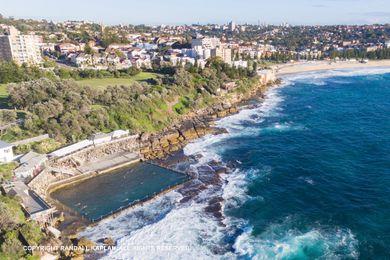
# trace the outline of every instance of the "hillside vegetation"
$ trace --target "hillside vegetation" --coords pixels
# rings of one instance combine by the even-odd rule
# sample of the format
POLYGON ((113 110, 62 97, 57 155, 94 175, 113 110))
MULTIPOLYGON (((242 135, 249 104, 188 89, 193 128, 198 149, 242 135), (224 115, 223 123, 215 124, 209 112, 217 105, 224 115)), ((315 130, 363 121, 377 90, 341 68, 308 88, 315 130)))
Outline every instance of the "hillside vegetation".
POLYGON ((161 130, 175 122, 184 114, 217 102, 220 98, 217 91, 226 82, 235 81, 238 87, 236 91, 255 85, 257 81, 254 71, 246 69, 235 69, 218 60, 212 60, 205 69, 200 69, 190 66, 185 69, 176 69, 173 73, 154 78, 151 82, 134 82, 129 85, 109 86, 103 89, 86 86, 81 86, 72 80, 59 80, 43 78, 26 82, 15 83, 9 85, 9 102, 12 107, 24 111, 26 115, 24 122, 18 129, 9 129, 15 134, 25 134, 25 132, 37 134, 48 133, 56 137, 60 142, 72 142, 85 138, 91 134, 99 131, 106 132, 115 129, 129 129, 132 133, 143 132, 153 132, 161 130))

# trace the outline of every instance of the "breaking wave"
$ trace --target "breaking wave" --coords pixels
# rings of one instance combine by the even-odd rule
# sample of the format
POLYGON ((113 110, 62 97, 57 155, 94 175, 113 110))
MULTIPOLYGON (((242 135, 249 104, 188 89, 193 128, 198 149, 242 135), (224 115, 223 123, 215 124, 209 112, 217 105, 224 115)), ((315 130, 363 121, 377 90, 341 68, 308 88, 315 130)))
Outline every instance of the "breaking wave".
POLYGON ((291 227, 288 219, 286 223, 269 225, 265 231, 256 236, 252 236, 253 229, 249 228, 237 238, 234 247, 237 254, 243 257, 247 257, 253 259, 344 259, 348 258, 357 259, 359 255, 357 251, 358 241, 349 229, 331 228, 327 230, 323 228, 313 228, 305 232, 300 231, 291 227))
POLYGON ((286 75, 282 77, 284 84, 290 85, 290 84, 294 85, 296 83, 303 83, 310 84, 318 86, 322 86, 326 85, 326 81, 329 80, 335 83, 346 84, 351 83, 345 77, 366 76, 375 75, 379 75, 390 72, 390 67, 381 67, 371 68, 367 68, 342 69, 329 70, 309 72, 292 74, 293 75, 286 75), (343 79, 339 79, 338 77, 343 77, 343 79))
MULTIPOLYGON (((205 212, 208 196, 218 194, 222 199, 222 213, 240 206, 249 200, 257 199, 262 200, 261 196, 253 198, 248 195, 248 185, 254 178, 265 177, 272 174, 272 168, 264 166, 264 169, 251 169, 245 171, 233 168, 231 174, 222 174, 223 184, 220 190, 206 190, 200 193, 196 199, 181 204, 182 195, 174 191, 134 209, 126 210, 116 218, 102 221, 97 226, 89 228, 80 234, 97 241, 103 237, 112 237, 117 243, 117 247, 106 255, 106 259, 159 259, 164 258, 179 259, 232 258, 241 257, 259 259, 266 259, 355 258, 359 256, 357 251, 358 241, 350 229, 335 227, 329 227, 317 225, 308 227, 303 231, 294 227, 296 219, 289 217, 284 222, 271 224, 262 231, 257 231, 244 220, 224 214, 222 222, 205 212)), ((299 82, 317 85, 324 85, 327 78, 331 77, 382 74, 390 71, 389 67, 388 68, 341 70, 308 73, 284 77, 284 85, 267 92, 264 100, 259 107, 244 109, 237 114, 222 119, 216 122, 217 127, 225 128, 228 132, 214 136, 208 135, 187 145, 184 149, 185 155, 196 157, 198 161, 190 166, 195 172, 198 167, 214 161, 227 166, 229 162, 223 162, 221 154, 229 145, 227 141, 231 138, 256 134, 269 131, 305 131, 305 126, 297 125, 293 122, 276 122, 265 127, 259 127, 267 117, 279 117, 284 113, 280 106, 284 99, 280 92, 281 88, 299 82)), ((305 182, 310 185, 316 184, 311 178, 304 178, 305 182)))

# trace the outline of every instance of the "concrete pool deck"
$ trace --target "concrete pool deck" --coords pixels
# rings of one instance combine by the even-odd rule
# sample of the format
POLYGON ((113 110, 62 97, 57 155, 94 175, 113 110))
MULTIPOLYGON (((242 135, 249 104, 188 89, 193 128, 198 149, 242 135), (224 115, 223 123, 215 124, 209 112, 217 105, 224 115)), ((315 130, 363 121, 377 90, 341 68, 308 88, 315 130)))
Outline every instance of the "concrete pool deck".
POLYGON ((102 160, 91 162, 77 168, 82 174, 84 174, 92 172, 99 172, 112 170, 114 168, 118 166, 120 167, 124 165, 131 163, 137 162, 141 159, 137 153, 129 152, 131 153, 125 153, 125 154, 109 156, 102 159, 102 160))

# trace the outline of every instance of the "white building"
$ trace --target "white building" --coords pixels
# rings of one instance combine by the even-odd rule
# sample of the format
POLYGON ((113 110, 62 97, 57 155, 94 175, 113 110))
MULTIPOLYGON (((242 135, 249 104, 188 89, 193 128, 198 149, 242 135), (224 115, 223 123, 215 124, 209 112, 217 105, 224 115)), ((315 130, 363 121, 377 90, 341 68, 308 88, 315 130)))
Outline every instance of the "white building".
POLYGON ((211 57, 219 57, 226 63, 231 64, 232 58, 232 50, 230 48, 226 48, 221 46, 211 50, 211 57))
POLYGON ((235 31, 236 27, 236 25, 234 21, 232 21, 229 23, 229 27, 230 31, 235 31))
POLYGON ((42 37, 32 34, 22 35, 16 28, 12 26, 0 25, 0 28, 4 30, 5 34, 0 36, 0 60, 13 61, 18 64, 24 64, 22 63, 33 64, 38 64, 42 62, 42 58, 40 49, 40 45, 42 42, 42 37))
POLYGON ((5 193, 9 196, 17 197, 21 200, 21 204, 23 209, 28 217, 42 224, 49 221, 52 217, 53 212, 55 211, 55 208, 50 207, 42 198, 21 181, 14 181, 16 182, 7 183, 2 186, 5 193))
POLYGON ((385 43, 386 48, 390 48, 390 40, 387 40, 385 43))
POLYGON ((248 61, 240 60, 236 61, 233 61, 233 66, 237 68, 241 67, 242 68, 247 68, 248 66, 248 61))
POLYGON ((219 46, 221 45, 221 43, 219 39, 214 37, 212 38, 207 37, 203 38, 200 38, 192 39, 191 47, 194 48, 201 47, 204 49, 214 49, 219 46))
POLYGON ((93 141, 94 145, 110 142, 112 138, 112 135, 109 133, 96 133, 98 134, 93 134, 90 138, 91 141, 93 141))
POLYGON ((12 147, 14 146, 11 144, 9 144, 0 140, 0 163, 7 163, 12 161, 14 157, 12 147))
POLYGON ((24 155, 19 159, 20 165, 19 167, 14 170, 14 173, 17 178, 21 179, 30 178, 42 171, 44 167, 47 160, 48 160, 47 156, 43 154, 39 154, 32 151, 30 151, 30 152, 24 155))
POLYGON ((262 84, 267 84, 275 81, 276 80, 276 76, 274 70, 273 70, 267 69, 269 70, 259 70, 257 71, 257 75, 258 75, 262 84))

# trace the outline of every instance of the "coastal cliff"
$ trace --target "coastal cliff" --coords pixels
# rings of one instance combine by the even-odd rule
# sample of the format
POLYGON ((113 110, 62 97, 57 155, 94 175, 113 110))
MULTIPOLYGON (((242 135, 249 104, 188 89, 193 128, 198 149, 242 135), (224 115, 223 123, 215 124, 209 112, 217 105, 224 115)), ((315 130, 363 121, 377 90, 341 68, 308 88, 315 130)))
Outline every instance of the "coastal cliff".
POLYGON ((207 134, 217 133, 224 130, 213 127, 213 122, 216 120, 238 112, 239 106, 248 100, 255 98, 262 98, 266 89, 280 82, 277 80, 264 83, 260 81, 245 91, 235 92, 229 93, 219 99, 220 101, 208 107, 186 114, 177 122, 170 127, 160 132, 154 133, 142 133, 117 140, 113 142, 89 147, 64 157, 50 160, 47 168, 30 182, 29 186, 39 193, 42 197, 47 197, 47 192, 53 188, 58 183, 63 184, 74 179, 78 179, 81 174, 87 178, 97 173, 103 173, 137 159, 145 160, 162 159, 173 153, 181 149, 192 140, 199 138, 207 134))
POLYGON ((238 112, 239 108, 244 102, 254 98, 263 98, 266 90, 272 86, 280 83, 280 79, 273 79, 264 81, 260 80, 257 84, 243 92, 236 92, 226 96, 224 101, 211 106, 205 109, 199 110, 184 117, 180 122, 161 132, 153 134, 145 133, 141 133, 139 137, 139 151, 143 159, 160 159, 165 157, 173 152, 177 151, 184 147, 190 141, 201 137, 207 134, 217 133, 224 130, 213 127, 213 122, 216 120, 238 112))
POLYGON ((224 117, 228 115, 236 113, 238 110, 236 105, 226 105, 220 104, 207 109, 205 113, 183 121, 180 125, 176 125, 163 132, 155 134, 150 134, 144 133, 140 135, 139 139, 140 153, 144 159, 160 159, 182 148, 190 141, 208 134, 214 133, 219 130, 212 127, 213 123, 213 120, 224 117))

